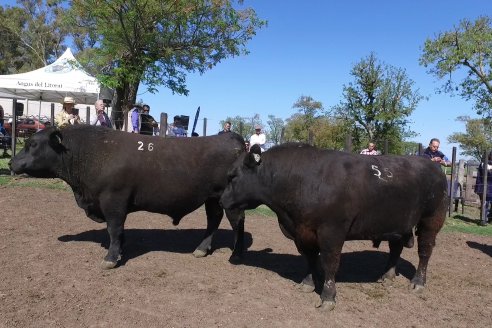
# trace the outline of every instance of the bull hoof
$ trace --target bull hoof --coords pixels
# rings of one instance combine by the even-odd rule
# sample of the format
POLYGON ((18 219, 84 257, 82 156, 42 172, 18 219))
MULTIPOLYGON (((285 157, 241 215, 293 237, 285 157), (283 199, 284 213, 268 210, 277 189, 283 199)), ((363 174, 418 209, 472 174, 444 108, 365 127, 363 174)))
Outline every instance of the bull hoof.
POLYGON ((417 294, 421 294, 424 290, 424 286, 422 285, 412 283, 410 286, 410 290, 415 293, 417 294))
POLYGON ((114 262, 103 260, 100 266, 101 266, 102 269, 106 270, 113 269, 117 264, 117 262, 114 262))
POLYGON ((315 307, 321 311, 323 311, 328 312, 333 310, 334 309, 336 304, 335 301, 324 301, 320 299, 316 302, 315 307))
POLYGON ((197 249, 193 252, 193 256, 196 258, 201 258, 206 256, 207 255, 207 251, 201 250, 202 249, 197 249))
POLYGON ((303 283, 302 281, 299 285, 298 283, 298 287, 297 287, 300 292, 306 293, 310 293, 315 291, 315 286, 303 283))
POLYGON ((230 256, 229 261, 231 264, 236 265, 237 265, 242 263, 242 257, 238 255, 234 255, 234 254, 230 256))

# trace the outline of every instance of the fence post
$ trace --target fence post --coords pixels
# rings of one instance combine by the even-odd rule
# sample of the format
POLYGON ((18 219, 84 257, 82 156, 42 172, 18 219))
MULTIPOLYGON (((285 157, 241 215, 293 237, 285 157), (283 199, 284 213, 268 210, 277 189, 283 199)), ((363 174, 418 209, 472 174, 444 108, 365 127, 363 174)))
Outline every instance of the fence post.
POLYGON ((54 126, 55 124, 54 120, 54 116, 55 104, 53 103, 51 103, 51 110, 50 114, 51 116, 50 118, 51 126, 54 126))
POLYGON ((159 136, 165 138, 166 138, 167 134, 167 127, 168 129, 167 123, 168 117, 167 113, 162 113, 161 111, 160 117, 160 121, 159 136))
POLYGON ((207 131, 207 118, 204 118, 203 132, 203 136, 206 136, 207 134, 206 135, 207 131))
POLYGON ((488 158, 487 154, 488 154, 487 150, 485 150, 482 157, 483 182, 482 198, 481 205, 481 216, 480 225, 484 226, 487 225, 487 212, 486 208, 487 200, 487 189, 488 171, 487 167, 488 163, 488 158))
POLYGON ((284 141, 285 128, 284 126, 281 130, 281 132, 279 144, 282 144, 284 141))
POLYGON ((454 170, 456 158, 456 147, 452 147, 452 153, 451 172, 450 181, 448 194, 450 198, 449 197, 450 200, 448 206, 448 217, 451 217, 451 209, 454 204, 455 193, 454 192, 454 170))
POLYGON ((90 124, 90 108, 88 105, 86 108, 86 124, 90 124))
POLYGON ((389 144, 387 139, 385 140, 384 141, 384 155, 388 155, 389 151, 388 148, 389 150, 389 144))
POLYGON ((348 152, 352 152, 352 137, 351 135, 347 135, 345 139, 345 144, 344 151, 348 152))

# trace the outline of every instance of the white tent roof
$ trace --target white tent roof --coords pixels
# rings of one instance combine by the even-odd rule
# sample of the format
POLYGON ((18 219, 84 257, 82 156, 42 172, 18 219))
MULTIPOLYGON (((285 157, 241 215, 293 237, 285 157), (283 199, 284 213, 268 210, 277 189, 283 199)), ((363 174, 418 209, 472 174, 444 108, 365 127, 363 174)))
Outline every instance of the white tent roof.
POLYGON ((100 86, 96 78, 92 77, 83 70, 71 52, 69 47, 64 54, 53 63, 45 67, 26 73, 7 75, 0 75, 0 96, 25 99, 36 100, 59 103, 63 102, 63 98, 67 96, 73 97, 76 103, 83 104, 94 103, 98 98, 100 90, 100 86))

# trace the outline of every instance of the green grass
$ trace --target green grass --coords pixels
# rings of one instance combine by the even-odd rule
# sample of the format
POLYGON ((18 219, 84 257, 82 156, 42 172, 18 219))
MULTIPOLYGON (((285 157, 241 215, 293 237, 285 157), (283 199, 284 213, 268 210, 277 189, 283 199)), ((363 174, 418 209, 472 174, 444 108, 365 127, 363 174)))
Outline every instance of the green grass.
POLYGON ((25 178, 17 176, 0 175, 0 186, 15 187, 26 187, 37 188, 52 189, 67 190, 71 190, 69 186, 63 181, 59 179, 47 179, 25 178))

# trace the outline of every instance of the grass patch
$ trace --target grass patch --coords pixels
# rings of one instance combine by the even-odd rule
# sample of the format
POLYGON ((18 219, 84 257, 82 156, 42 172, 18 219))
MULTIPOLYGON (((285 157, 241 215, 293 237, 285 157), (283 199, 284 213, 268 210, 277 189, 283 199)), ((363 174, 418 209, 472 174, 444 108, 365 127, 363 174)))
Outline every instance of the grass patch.
MULTIPOLYGON (((485 226, 480 226, 479 213, 475 216, 470 217, 465 214, 464 215, 458 214, 455 215, 446 219, 445 223, 442 229, 443 232, 454 232, 467 233, 477 235, 488 236, 492 236, 492 223, 485 226)), ((476 209, 478 212, 480 211, 476 209)))
POLYGON ((261 205, 254 209, 250 210, 246 210, 246 215, 254 215, 270 217, 275 217, 276 219, 276 214, 268 207, 265 205, 261 205))
POLYGON ((15 187, 25 187, 38 188, 49 189, 68 190, 72 190, 65 182, 60 179, 47 179, 27 178, 19 176, 9 176, 0 176, 0 186, 15 187))

